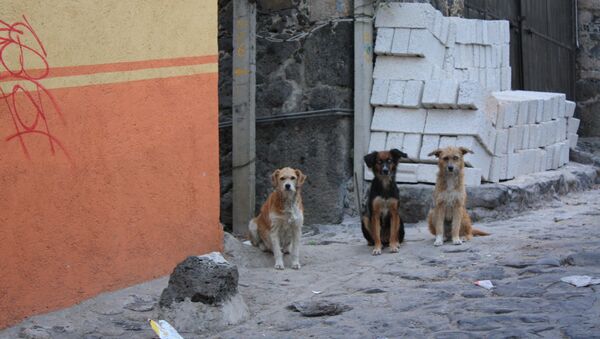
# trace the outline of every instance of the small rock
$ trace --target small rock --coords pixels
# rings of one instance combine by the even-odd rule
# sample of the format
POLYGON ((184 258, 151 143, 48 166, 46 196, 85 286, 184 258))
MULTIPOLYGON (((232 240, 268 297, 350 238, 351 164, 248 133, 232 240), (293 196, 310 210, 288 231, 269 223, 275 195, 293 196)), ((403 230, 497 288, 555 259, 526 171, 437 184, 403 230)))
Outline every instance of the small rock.
POLYGON ((532 261, 507 261, 499 264, 507 267, 516 268, 524 268, 532 265, 535 263, 532 261))
POLYGON ((36 326, 31 327, 22 329, 20 334, 19 336, 20 338, 31 339, 47 339, 51 338, 49 332, 45 328, 36 325, 36 326))
POLYGON ((369 289, 362 291, 366 294, 373 294, 386 293, 386 291, 378 288, 371 288, 373 289, 369 289))
POLYGON ((486 294, 481 291, 467 291, 460 294, 465 298, 482 298, 486 296, 486 294))
POLYGON ((543 258, 538 260, 533 264, 537 265, 542 266, 548 266, 557 267, 561 266, 560 260, 555 258, 543 258))
POLYGON ((124 308, 134 311, 139 312, 145 312, 153 310, 156 302, 156 298, 149 296, 143 296, 131 295, 133 301, 125 305, 124 308))
POLYGON ((344 312, 352 309, 352 307, 347 305, 342 304, 325 300, 318 300, 312 301, 299 302, 296 302, 287 307, 288 309, 299 312, 304 316, 308 317, 327 316, 331 316, 340 314, 344 312))

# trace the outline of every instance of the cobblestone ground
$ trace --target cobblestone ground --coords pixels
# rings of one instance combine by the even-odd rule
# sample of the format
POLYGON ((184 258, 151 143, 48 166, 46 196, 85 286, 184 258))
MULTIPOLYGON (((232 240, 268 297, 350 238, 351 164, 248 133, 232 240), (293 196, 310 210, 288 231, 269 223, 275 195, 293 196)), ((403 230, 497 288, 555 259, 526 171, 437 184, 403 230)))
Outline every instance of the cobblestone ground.
MULTIPOLYGON (((348 220, 345 226, 323 226, 309 228, 303 239, 302 270, 272 270, 272 258, 234 241, 227 248, 232 261, 237 263, 240 271, 240 291, 253 314, 249 320, 220 332, 203 335, 181 334, 186 338, 298 338, 305 337, 328 338, 530 338, 541 337, 600 338, 600 286, 576 287, 560 281, 562 277, 573 275, 588 275, 600 279, 600 189, 559 197, 539 210, 528 212, 507 220, 477 223, 475 227, 493 233, 486 237, 477 237, 459 247, 446 242, 442 247, 433 247, 433 239, 424 223, 408 226, 406 240, 398 254, 386 252, 374 258, 361 235, 357 220, 348 220), (308 303, 317 301, 336 302, 343 313, 333 316, 306 317, 287 308, 292 302, 308 303), (490 279, 496 287, 489 291, 473 284, 475 280, 490 279)), ((164 278, 152 282, 95 298, 70 309, 32 318, 23 323, 0 333, 0 338, 11 338, 28 335, 33 338, 153 338, 145 319, 155 317, 154 303, 167 282, 164 278)))

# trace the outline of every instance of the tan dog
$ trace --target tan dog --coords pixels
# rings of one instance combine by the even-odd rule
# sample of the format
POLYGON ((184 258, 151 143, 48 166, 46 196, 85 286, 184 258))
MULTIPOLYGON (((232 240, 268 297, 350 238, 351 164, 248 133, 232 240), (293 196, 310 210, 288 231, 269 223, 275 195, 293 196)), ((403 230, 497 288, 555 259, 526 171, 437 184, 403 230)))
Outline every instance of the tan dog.
POLYGON ((271 193, 261 208, 260 214, 249 222, 249 231, 252 244, 263 250, 273 252, 275 259, 275 269, 284 269, 283 252, 291 253, 291 268, 300 269, 299 256, 301 231, 303 223, 303 207, 300 189, 307 177, 299 170, 286 167, 273 172, 271 178, 275 191, 271 193))
POLYGON ((466 210, 466 192, 464 182, 464 160, 463 158, 466 153, 474 153, 470 150, 463 147, 447 147, 443 149, 438 149, 430 153, 429 156, 435 155, 438 159, 438 171, 435 189, 433 195, 434 205, 428 215, 429 231, 436 236, 434 245, 439 246, 443 244, 444 239, 448 239, 450 234, 453 244, 458 245, 462 244, 462 240, 470 240, 473 235, 477 235, 484 236, 489 234, 479 230, 472 228, 472 222, 466 210), (450 231, 448 228, 446 222, 450 223, 450 231))

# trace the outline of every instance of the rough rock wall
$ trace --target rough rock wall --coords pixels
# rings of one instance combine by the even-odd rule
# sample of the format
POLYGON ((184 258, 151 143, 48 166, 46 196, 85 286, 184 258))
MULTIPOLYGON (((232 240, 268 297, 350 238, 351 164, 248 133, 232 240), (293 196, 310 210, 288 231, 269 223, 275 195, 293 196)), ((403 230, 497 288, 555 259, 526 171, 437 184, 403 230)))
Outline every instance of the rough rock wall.
POLYGON ((577 111, 576 115, 581 119, 581 125, 579 134, 583 136, 600 136, 600 1, 596 0, 579 0, 578 5, 578 27, 579 47, 577 57, 577 72, 576 89, 577 111))
MULTIPOLYGON (((353 23, 349 17, 352 12, 351 1, 281 0, 257 1, 257 35, 256 114, 257 118, 256 209, 262 204, 271 190, 270 175, 275 168, 286 166, 297 167, 309 176, 304 189, 305 223, 336 223, 342 220, 344 205, 348 192, 347 186, 352 174, 352 144, 353 126, 350 111, 353 105, 353 23), (264 123, 262 118, 316 110, 331 110, 320 118, 308 117, 264 123)), ((220 122, 225 123, 231 120, 231 98, 232 0, 219 0, 219 31, 220 69, 219 96, 220 122)), ((221 127, 220 132, 221 178, 221 221, 227 225, 231 225, 231 127, 221 127)))

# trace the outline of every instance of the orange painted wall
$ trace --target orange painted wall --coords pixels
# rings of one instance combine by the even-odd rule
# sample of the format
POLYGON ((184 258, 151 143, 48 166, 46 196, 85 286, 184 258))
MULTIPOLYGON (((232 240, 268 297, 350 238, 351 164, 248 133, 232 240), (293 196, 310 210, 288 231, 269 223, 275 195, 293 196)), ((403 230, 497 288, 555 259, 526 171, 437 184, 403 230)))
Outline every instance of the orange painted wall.
POLYGON ((178 1, 165 8, 163 1, 129 1, 109 0, 75 5, 70 1, 27 1, 19 2, 0 0, 0 51, 0 58, 0 150, 0 328, 13 324, 30 315, 68 306, 104 291, 113 290, 168 274, 176 264, 187 256, 222 249, 222 232, 219 223, 217 62, 216 1, 178 1), (153 42, 147 39, 153 30, 167 32, 153 42), (136 27, 129 32, 123 29, 125 22, 136 27), (62 34, 70 30, 76 31, 75 37, 62 34))

